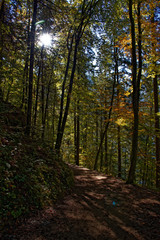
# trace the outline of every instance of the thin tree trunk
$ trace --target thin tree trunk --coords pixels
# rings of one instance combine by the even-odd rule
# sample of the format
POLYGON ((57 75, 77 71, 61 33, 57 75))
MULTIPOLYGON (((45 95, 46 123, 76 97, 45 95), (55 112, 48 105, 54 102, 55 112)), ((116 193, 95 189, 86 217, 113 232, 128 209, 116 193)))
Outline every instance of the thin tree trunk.
POLYGON ((108 131, 106 131, 105 136, 105 169, 106 175, 108 173, 109 167, 108 153, 108 131))
MULTIPOLYGON (((115 52, 115 62, 116 64, 115 69, 117 80, 117 99, 118 115, 118 119, 120 116, 120 93, 119 86, 120 88, 119 80, 118 65, 118 50, 116 47, 115 52)), ((117 129, 118 133, 117 135, 118 149, 118 177, 122 178, 121 177, 121 128, 119 124, 117 129)))
POLYGON ((160 132, 159 117, 157 115, 158 111, 159 112, 158 95, 158 86, 157 75, 156 75, 153 82, 154 88, 154 105, 155 121, 155 133, 156 137, 155 135, 156 152, 156 187, 159 188, 160 188, 160 139, 159 135, 160 137, 160 132))
POLYGON ((29 33, 30 25, 30 10, 29 13, 29 17, 27 29, 27 50, 25 64, 23 77, 23 81, 22 100, 20 108, 23 109, 24 104, 26 104, 27 92, 28 75, 28 65, 29 59, 30 43, 30 31, 29 33))
POLYGON ((76 114, 77 116, 76 106, 75 104, 74 115, 74 151, 75 159, 75 163, 76 165, 77 157, 77 118, 76 114))
POLYGON ((76 151, 76 158, 77 156, 76 161, 76 165, 80 166, 79 165, 79 153, 80 139, 80 126, 79 111, 79 99, 77 102, 77 120, 76 118, 77 122, 77 136, 76 151))
POLYGON ((3 56, 3 51, 4 39, 3 28, 5 13, 4 14, 5 10, 5 1, 3 0, 2 1, 0 5, 0 100, 4 99, 3 98, 3 92, 1 86, 2 81, 2 77, 1 73, 3 64, 2 61, 3 61, 2 54, 3 56))
MULTIPOLYGON (((72 89, 75 71, 76 67, 77 57, 78 48, 80 40, 82 37, 86 27, 95 8, 99 1, 92 1, 89 3, 87 5, 85 0, 83 2, 83 4, 82 11, 80 15, 81 18, 78 26, 74 31, 73 38, 75 39, 75 43, 74 52, 72 69, 70 79, 69 87, 67 95, 67 101, 65 107, 63 118, 63 120, 61 116, 61 120, 59 123, 59 129, 56 142, 55 149, 58 155, 59 155, 60 150, 62 142, 64 131, 67 119, 70 104, 72 89)), ((61 108, 62 110, 64 109, 62 108, 61 108)))
MULTIPOLYGON (((158 94, 159 90, 158 83, 158 77, 159 77, 156 70, 152 70, 155 72, 155 76, 153 80, 154 99, 154 105, 155 123, 155 138, 156 156, 156 187, 159 188, 160 188, 160 129, 159 118, 157 115, 157 114, 159 111, 159 99, 158 94)), ((152 25, 151 31, 153 39, 154 39, 156 32, 156 30, 154 26, 155 21, 154 16, 154 9, 152 9, 151 22, 151 27, 152 25)), ((152 55, 155 56, 156 54, 155 44, 153 41, 152 46, 152 55)), ((157 64, 154 59, 153 64, 156 69, 157 65, 157 64)))
MULTIPOLYGON (((101 111, 101 115, 100 124, 100 133, 102 139, 103 131, 103 126, 102 128, 103 124, 103 111, 101 111)), ((100 171, 102 171, 103 161, 103 144, 102 144, 100 158, 100 171)))
POLYGON ((28 101, 27 118, 26 134, 29 135, 30 135, 31 127, 31 122, 32 106, 32 97, 33 81, 33 74, 34 58, 34 53, 35 37, 35 27, 37 12, 37 0, 34 0, 33 7, 33 14, 31 30, 30 39, 31 43, 30 56, 30 62, 29 79, 29 86, 28 101))
POLYGON ((122 178, 121 177, 121 170, 122 172, 121 165, 121 145, 120 130, 120 126, 118 126, 118 177, 122 178))
POLYGON ((6 102, 8 102, 11 89, 13 82, 13 77, 12 75, 11 82, 9 85, 9 86, 6 98, 6 102))
POLYGON ((116 78, 114 75, 114 81, 113 83, 112 94, 110 108, 108 116, 108 120, 105 126, 105 129, 101 137, 99 146, 96 156, 94 166, 94 170, 97 170, 97 166, 99 154, 104 140, 104 138, 107 132, 109 125, 110 122, 109 121, 111 117, 112 110, 114 97, 115 88, 116 78))
POLYGON ((44 120, 45 108, 45 90, 44 75, 44 68, 43 55, 43 51, 42 54, 42 58, 41 73, 41 112, 42 116, 41 114, 42 119, 41 117, 42 127, 42 133, 43 131, 43 124, 44 120))
POLYGON ((131 25, 131 29, 132 47, 132 80, 133 90, 132 101, 133 105, 134 121, 133 126, 132 145, 130 162, 131 162, 127 183, 133 184, 135 180, 135 173, 137 160, 138 148, 138 135, 139 115, 139 98, 140 90, 139 92, 140 87, 140 83, 142 67, 141 44, 141 34, 142 36, 140 17, 141 19, 140 10, 140 2, 138 2, 138 59, 139 57, 138 78, 137 75, 137 67, 136 48, 135 28, 135 25, 132 10, 132 0, 129 0, 129 13, 131 25))
POLYGON ((58 153, 59 153, 61 146, 63 136, 66 123, 69 109, 71 97, 72 88, 73 84, 74 76, 76 68, 77 55, 78 47, 80 39, 80 38, 79 36, 77 40, 76 38, 74 53, 74 56, 72 70, 70 80, 69 88, 68 92, 66 105, 64 114, 62 122, 62 125, 60 130, 57 135, 57 138, 55 148, 57 152, 58 153))
POLYGON ((26 60, 26 61, 23 74, 23 81, 22 85, 23 83, 22 97, 22 101, 20 107, 22 110, 25 102, 25 92, 27 79, 25 79, 26 77, 26 72, 28 68, 28 60, 26 60))
POLYGON ((62 120, 63 114, 64 98, 65 88, 67 78, 69 69, 71 55, 72 51, 74 37, 74 33, 71 37, 70 47, 69 45, 70 31, 67 38, 67 42, 68 54, 67 63, 65 72, 64 77, 62 88, 61 101, 60 108, 60 112, 58 125, 57 138, 57 142, 60 137, 61 133, 61 131, 62 120))
MULTIPOLYGON (((108 168, 109 164, 108 151, 108 131, 106 131, 105 136, 104 148, 105 154, 105 171, 107 175, 109 169, 108 168)), ((107 110, 107 98, 105 98, 105 107, 107 110)), ((105 121, 107 121, 107 113, 105 113, 105 121)), ((107 92, 105 95, 107 96, 107 92)), ((105 90, 106 92, 106 87, 105 90)))
POLYGON ((98 142, 99 132, 99 128, 98 115, 98 111, 96 111, 96 151, 98 151, 98 142))
POLYGON ((53 135, 52 140, 52 149, 54 147, 55 143, 55 122, 56 108, 56 96, 57 92, 56 89, 56 85, 55 83, 54 92, 53 106, 52 121, 52 131, 53 135))
POLYGON ((47 94, 46 99, 46 103, 45 107, 44 116, 42 124, 43 128, 42 129, 42 139, 44 140, 45 131, 46 123, 47 114, 48 110, 49 100, 50 89, 51 81, 51 77, 50 80, 48 84, 47 94))
POLYGON ((5 0, 2 0, 1 4, 0 2, 0 21, 3 16, 4 12, 4 8, 5 0))
POLYGON ((79 101, 78 99, 77 104, 75 107, 74 124, 74 134, 75 150, 75 164, 79 166, 79 151, 80 135, 80 130, 79 115, 79 101))
POLYGON ((34 136, 35 132, 36 125, 37 119, 37 108, 38 104, 39 90, 40 75, 41 71, 41 62, 40 60, 39 66, 37 80, 36 92, 35 107, 34 121, 33 134, 34 136))

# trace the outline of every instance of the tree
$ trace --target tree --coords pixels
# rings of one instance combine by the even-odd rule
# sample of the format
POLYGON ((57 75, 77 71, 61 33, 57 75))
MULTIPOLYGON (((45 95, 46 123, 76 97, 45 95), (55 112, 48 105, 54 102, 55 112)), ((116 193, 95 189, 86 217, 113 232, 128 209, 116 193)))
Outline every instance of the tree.
MULTIPOLYGON (((77 60, 77 54, 80 41, 92 15, 96 6, 98 2, 99 1, 93 1, 88 3, 90 4, 86 4, 85 0, 84 0, 82 4, 82 6, 78 7, 78 13, 76 13, 75 20, 77 20, 77 15, 80 15, 80 18, 76 24, 77 24, 77 26, 75 25, 73 32, 71 36, 70 49, 72 52, 72 48, 73 40, 75 44, 74 46, 73 59, 73 63, 70 78, 69 87, 67 95, 67 99, 63 117, 63 120, 62 117, 62 113, 61 115, 63 104, 62 105, 63 99, 62 97, 61 101, 61 107, 59 120, 57 138, 55 148, 57 152, 58 153, 59 153, 61 146, 63 136, 66 123, 68 114, 71 97, 73 83, 77 60), (80 10, 80 14, 79 13, 80 10)), ((68 53, 68 58, 66 72, 68 72, 68 68, 70 59, 70 50, 68 53)), ((64 91, 64 87, 66 78, 64 78, 64 80, 62 90, 62 95, 64 91)))
MULTIPOLYGON (((107 133, 110 121, 112 110, 114 97, 115 89, 116 79, 116 75, 114 75, 114 79, 113 83, 112 92, 110 106, 108 114, 108 118, 105 125, 105 129, 102 135, 101 136, 99 147, 96 155, 94 166, 94 170, 98 169, 97 168, 97 164, 100 151, 105 137, 107 133)), ((106 161, 105 165, 107 166, 108 163, 106 161)))
POLYGON ((151 5, 151 29, 152 43, 152 47, 151 51, 153 58, 152 65, 153 63, 153 69, 154 75, 153 82, 154 100, 154 104, 155 122, 155 135, 156 155, 156 184, 157 188, 160 188, 160 147, 159 149, 160 143, 160 131, 159 116, 157 115, 159 111, 159 106, 158 87, 158 70, 157 72, 156 49, 157 47, 155 43, 156 43, 157 29, 156 30, 154 11, 155 11, 154 6, 151 5))
POLYGON ((33 5, 33 12, 32 23, 30 37, 31 46, 30 49, 30 61, 29 78, 29 83, 28 100, 27 116, 27 120, 26 133, 28 135, 30 135, 31 128, 32 106, 32 99, 33 81, 33 73, 34 59, 34 55, 35 37, 35 26, 37 14, 37 0, 34 0, 33 5))
POLYGON ((133 110, 134 114, 133 131, 132 140, 131 159, 130 158, 131 163, 127 183, 133 183, 135 180, 135 173, 137 160, 138 146, 138 131, 139 115, 138 117, 139 109, 139 104, 140 84, 142 68, 142 47, 141 38, 142 34, 141 25, 141 14, 140 10, 141 6, 141 1, 138 0, 137 13, 138 11, 138 59, 139 63, 138 70, 138 76, 137 73, 137 64, 136 49, 135 22, 133 15, 133 5, 132 0, 129 0, 129 14, 131 26, 131 30, 132 48, 132 83, 133 89, 132 98, 133 110))
POLYGON ((159 138, 159 58, 158 5, 157 1, 124 1, 117 0, 109 1, 100 0, 50 1, 30 1, 26 0, 18 1, 2 0, 0 6, 0 86, 2 90, 3 99, 22 109, 27 115, 27 127, 26 132, 34 138, 38 137, 57 151, 57 155, 63 157, 64 161, 68 161, 117 176, 127 180, 128 169, 130 168, 127 182, 141 184, 148 187, 159 186, 159 138), (52 46, 40 46, 38 39, 42 33, 49 33, 52 37, 52 46))

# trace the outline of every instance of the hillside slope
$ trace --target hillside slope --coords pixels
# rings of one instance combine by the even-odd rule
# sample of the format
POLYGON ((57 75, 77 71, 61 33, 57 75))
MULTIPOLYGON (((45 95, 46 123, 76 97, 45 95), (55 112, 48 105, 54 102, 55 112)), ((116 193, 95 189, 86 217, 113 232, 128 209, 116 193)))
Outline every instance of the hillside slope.
POLYGON ((67 165, 61 160, 56 160, 54 152, 50 147, 39 141, 33 140, 25 136, 24 131, 26 117, 19 109, 1 100, 0 103, 0 177, 0 231, 7 231, 7 226, 9 227, 19 222, 22 216, 24 217, 37 209, 43 208, 47 205, 49 205, 56 201, 58 197, 68 190, 73 183, 73 176, 67 165))

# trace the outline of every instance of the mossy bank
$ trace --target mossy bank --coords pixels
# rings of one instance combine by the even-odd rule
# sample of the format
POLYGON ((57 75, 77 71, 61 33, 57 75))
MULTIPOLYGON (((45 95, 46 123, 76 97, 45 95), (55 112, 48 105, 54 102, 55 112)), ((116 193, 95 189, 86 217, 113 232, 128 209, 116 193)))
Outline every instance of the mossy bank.
POLYGON ((33 140, 25 136, 24 132, 25 126, 25 115, 18 109, 0 100, 0 126, 1 124, 0 133, 0 227, 0 231, 6 230, 4 229, 14 224, 24 217, 37 209, 41 209, 46 206, 51 204, 54 202, 67 191, 68 191, 73 184, 73 176, 71 171, 65 163, 60 159, 56 160, 55 152, 47 145, 37 140, 33 140))

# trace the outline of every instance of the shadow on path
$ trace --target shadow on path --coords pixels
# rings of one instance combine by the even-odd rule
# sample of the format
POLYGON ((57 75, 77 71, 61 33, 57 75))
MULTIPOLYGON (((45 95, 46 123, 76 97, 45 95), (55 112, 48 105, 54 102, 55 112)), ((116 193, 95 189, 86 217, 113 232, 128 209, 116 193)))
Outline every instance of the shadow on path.
POLYGON ((80 167, 69 165, 73 171, 75 176, 75 186, 71 194, 65 197, 62 201, 51 207, 43 211, 36 217, 29 219, 27 223, 23 226, 20 226, 11 237, 3 238, 3 240, 7 239, 18 240, 95 240, 131 240, 135 239, 142 240, 160 240, 160 196, 154 192, 130 185, 126 185, 123 181, 110 176, 105 175, 80 167))

